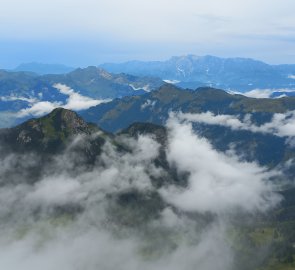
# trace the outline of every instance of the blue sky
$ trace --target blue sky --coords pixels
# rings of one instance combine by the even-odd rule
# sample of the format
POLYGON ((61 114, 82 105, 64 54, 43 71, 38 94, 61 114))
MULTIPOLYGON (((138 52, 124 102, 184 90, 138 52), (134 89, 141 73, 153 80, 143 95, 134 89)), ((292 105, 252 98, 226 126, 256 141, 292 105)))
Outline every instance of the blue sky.
POLYGON ((0 68, 12 68, 20 63, 33 61, 51 63, 61 63, 73 66, 81 66, 94 65, 104 62, 119 62, 133 59, 152 60, 162 60, 174 55, 190 54, 203 55, 210 54, 225 57, 232 57, 236 56, 257 58, 270 63, 295 63, 295 0, 209 0, 203 1, 195 0, 64 0, 12 0, 1 3, 0 18, 0 68))

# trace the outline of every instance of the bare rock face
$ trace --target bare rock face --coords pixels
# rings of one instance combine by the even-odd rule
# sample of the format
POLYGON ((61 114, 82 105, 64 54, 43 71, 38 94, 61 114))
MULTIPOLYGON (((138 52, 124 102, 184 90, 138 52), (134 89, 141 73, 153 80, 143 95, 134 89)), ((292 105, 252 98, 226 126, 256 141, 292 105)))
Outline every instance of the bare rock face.
POLYGON ((32 139, 26 131, 22 130, 19 134, 17 138, 17 141, 23 144, 29 143, 33 140, 32 139))
POLYGON ((79 134, 89 134, 93 131, 93 127, 90 127, 88 123, 87 123, 80 117, 75 112, 61 108, 56 108, 58 109, 53 110, 49 117, 50 119, 50 117, 54 118, 54 122, 56 126, 57 129, 61 128, 59 129, 64 132, 65 132, 70 135, 71 133, 72 135, 79 134), (56 125, 56 121, 57 121, 57 125, 56 125), (59 126, 58 125, 59 122, 59 126))

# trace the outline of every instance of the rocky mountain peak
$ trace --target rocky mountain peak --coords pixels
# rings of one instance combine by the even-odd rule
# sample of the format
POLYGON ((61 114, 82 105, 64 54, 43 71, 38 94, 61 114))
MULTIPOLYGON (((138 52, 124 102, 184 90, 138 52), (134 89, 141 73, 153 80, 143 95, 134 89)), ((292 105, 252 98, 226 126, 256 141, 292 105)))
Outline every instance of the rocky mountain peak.
POLYGON ((69 138, 73 137, 79 134, 88 135, 98 130, 98 128, 94 125, 86 123, 85 121, 74 112, 63 108, 54 109, 50 114, 40 118, 29 120, 20 125, 10 129, 1 130, 0 135, 0 139, 3 144, 12 145, 17 150, 33 150, 49 152, 53 152, 67 143, 69 138))

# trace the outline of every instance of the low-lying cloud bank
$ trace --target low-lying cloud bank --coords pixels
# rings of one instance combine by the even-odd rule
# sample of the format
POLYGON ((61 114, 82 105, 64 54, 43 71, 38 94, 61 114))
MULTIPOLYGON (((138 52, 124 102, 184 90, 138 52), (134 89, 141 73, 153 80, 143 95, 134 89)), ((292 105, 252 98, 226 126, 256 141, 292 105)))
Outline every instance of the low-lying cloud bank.
POLYGON ((0 268, 13 270, 24 269, 66 270, 81 269, 85 270, 108 269, 135 270, 139 269, 172 270, 176 269, 223 270, 235 269, 239 262, 230 233, 233 227, 232 218, 237 222, 237 215, 242 215, 251 221, 251 215, 262 214, 276 205, 280 199, 273 191, 273 186, 269 180, 273 173, 267 172, 255 163, 240 162, 237 157, 216 152, 206 139, 199 137, 194 133, 190 121, 183 122, 180 118, 171 117, 168 122, 168 139, 166 153, 169 164, 180 174, 188 174, 188 185, 184 187, 169 182, 159 188, 153 184, 153 179, 166 177, 164 169, 156 166, 153 160, 158 157, 160 144, 151 137, 141 136, 137 139, 121 138, 120 143, 126 145, 131 150, 126 152, 118 151, 112 142, 106 142, 95 166, 90 170, 70 151, 76 145, 83 142, 83 137, 77 137, 65 152, 55 157, 54 161, 46 165, 38 181, 31 183, 24 172, 20 177, 15 176, 14 163, 23 163, 23 168, 31 168, 38 159, 35 155, 20 156, 16 154, 2 157, 0 163, 0 268), (139 196, 134 195, 118 202, 117 195, 127 193, 136 189, 139 196))
POLYGON ((250 212, 257 211, 264 211, 278 202, 274 201, 265 200, 267 193, 271 193, 271 187, 264 181, 272 176, 272 173, 265 172, 265 168, 260 168, 254 163, 242 163, 234 156, 230 156, 215 151, 207 140, 197 137, 193 132, 191 124, 187 123, 182 123, 172 118, 168 121, 168 128, 170 128, 170 142, 168 154, 169 160, 175 164, 179 170, 190 172, 189 183, 190 188, 181 193, 177 190, 174 195, 168 194, 167 199, 173 201, 179 207, 189 211, 205 212, 211 212, 218 214, 239 209, 250 212))
POLYGON ((270 121, 258 126, 252 122, 251 118, 251 114, 247 114, 243 119, 239 119, 239 116, 231 115, 225 115, 221 114, 216 115, 211 112, 196 114, 184 113, 180 113, 176 116, 183 121, 197 122, 212 125, 218 125, 228 127, 234 130, 247 130, 252 132, 267 133, 275 135, 281 137, 288 137, 292 138, 295 137, 295 111, 291 111, 286 113, 275 113, 270 121))
POLYGON ((59 83, 52 86, 57 89, 61 94, 68 96, 65 105, 61 102, 54 102, 34 100, 30 103, 30 107, 20 110, 16 115, 16 117, 21 118, 29 116, 41 116, 52 111, 54 109, 58 107, 62 107, 66 109, 69 109, 77 111, 87 109, 93 106, 106 102, 111 100, 100 100, 94 99, 84 96, 79 93, 75 92, 74 90, 67 86, 59 83))
POLYGON ((252 98, 280 98, 288 96, 288 94, 290 94, 295 93, 295 89, 255 89, 245 92, 241 92, 231 91, 228 93, 234 94, 238 94, 246 96, 252 98))

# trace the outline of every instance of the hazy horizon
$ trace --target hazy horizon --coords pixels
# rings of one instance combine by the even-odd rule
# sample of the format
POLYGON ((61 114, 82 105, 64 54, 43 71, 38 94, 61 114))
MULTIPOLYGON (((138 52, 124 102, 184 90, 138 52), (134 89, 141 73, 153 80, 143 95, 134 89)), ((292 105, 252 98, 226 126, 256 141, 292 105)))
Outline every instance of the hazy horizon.
POLYGON ((13 68, 21 63, 33 62, 50 63, 58 63, 76 67, 81 66, 96 65, 106 62, 123 62, 129 60, 164 60, 174 55, 192 54, 199 55, 215 55, 221 57, 244 57, 257 59, 272 64, 288 64, 295 63, 295 49, 293 45, 295 38, 295 20, 293 14, 295 7, 295 2, 291 0, 273 1, 262 0, 258 2, 253 0, 246 1, 236 0, 209 1, 191 0, 182 1, 178 0, 141 1, 129 0, 123 2, 116 0, 103 1, 85 0, 61 0, 43 1, 29 0, 25 2, 18 0, 12 0, 2 4, 0 14, 0 50, 1 54, 0 68, 13 68))
POLYGON ((186 54, 176 55, 172 55, 165 58, 161 58, 155 59, 157 58, 143 59, 145 58, 140 59, 140 58, 136 59, 136 58, 132 59, 112 61, 103 61, 103 62, 81 65, 71 65, 66 63, 60 62, 52 62, 48 61, 48 62, 37 61, 33 61, 21 62, 13 66, 7 67, 1 67, 0 65, 0 69, 4 69, 11 70, 15 69, 24 64, 24 65, 28 64, 53 65, 59 65, 67 67, 76 68, 85 68, 91 66, 98 66, 102 64, 109 63, 124 63, 130 61, 166 61, 172 58, 173 57, 183 57, 187 56, 192 55, 200 57, 210 56, 227 59, 228 58, 239 58, 250 59, 260 61, 270 65, 295 64, 295 62, 293 63, 283 63, 285 62, 279 63, 272 63, 265 61, 264 60, 252 57, 231 56, 227 57, 228 56, 221 56, 208 54, 204 55, 199 55, 188 53, 186 54))

